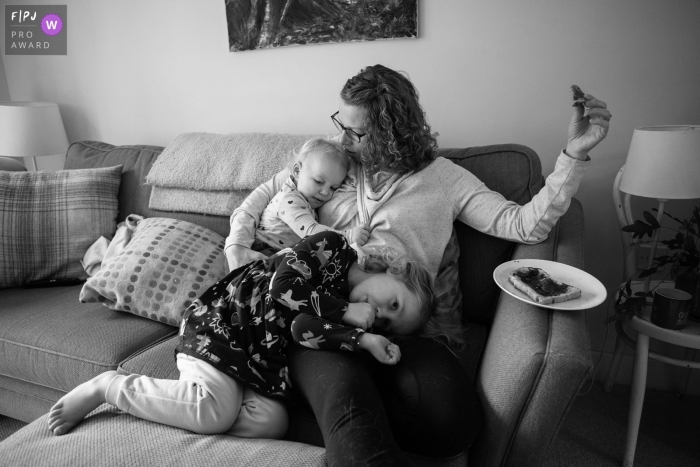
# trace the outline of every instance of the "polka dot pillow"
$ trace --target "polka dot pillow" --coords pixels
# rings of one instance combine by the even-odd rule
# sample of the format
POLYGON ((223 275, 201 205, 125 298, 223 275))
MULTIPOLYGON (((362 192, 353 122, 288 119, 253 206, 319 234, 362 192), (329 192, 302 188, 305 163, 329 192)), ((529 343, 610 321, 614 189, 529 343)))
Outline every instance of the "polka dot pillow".
POLYGON ((181 220, 165 218, 148 218, 140 221, 130 241, 123 250, 107 263, 102 265, 101 270, 87 281, 81 290, 80 301, 84 303, 100 302, 110 309, 128 312, 154 320, 177 326, 186 308, 208 288, 225 275, 224 237, 206 228, 181 220))

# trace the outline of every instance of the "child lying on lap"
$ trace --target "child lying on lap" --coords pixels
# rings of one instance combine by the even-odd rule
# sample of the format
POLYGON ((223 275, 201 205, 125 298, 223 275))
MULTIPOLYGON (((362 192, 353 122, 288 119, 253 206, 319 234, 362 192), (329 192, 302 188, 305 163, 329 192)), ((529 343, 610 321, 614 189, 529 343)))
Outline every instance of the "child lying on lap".
POLYGON ((242 437, 281 438, 287 430, 288 418, 284 402, 290 395, 286 350, 292 338, 306 347, 354 351, 367 350, 381 363, 395 365, 401 358, 400 348, 385 337, 368 331, 374 326, 393 334, 412 334, 424 327, 435 309, 431 275, 421 267, 403 262, 400 267, 376 273, 363 270, 357 265, 357 253, 339 233, 326 231, 307 237, 292 248, 269 259, 254 261, 230 273, 211 287, 185 311, 180 327, 176 358, 180 376, 179 380, 158 379, 136 374, 120 375, 115 371, 108 371, 75 388, 53 406, 48 419, 49 429, 56 435, 63 435, 77 425, 93 410, 105 401, 137 417, 205 434, 224 433, 242 437))

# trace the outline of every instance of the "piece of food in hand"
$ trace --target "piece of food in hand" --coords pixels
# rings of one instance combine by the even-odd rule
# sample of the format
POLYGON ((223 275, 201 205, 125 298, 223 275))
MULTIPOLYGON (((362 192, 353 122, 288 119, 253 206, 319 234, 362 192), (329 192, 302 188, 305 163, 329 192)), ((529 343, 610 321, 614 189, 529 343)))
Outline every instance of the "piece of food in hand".
POLYGON ((542 305, 562 302, 574 299, 581 296, 581 289, 564 283, 554 279, 550 275, 540 268, 528 267, 524 267, 513 270, 509 275, 509 280, 515 288, 525 293, 534 301, 542 305))
POLYGON ((578 85, 573 84, 570 88, 572 93, 572 97, 574 101, 572 106, 577 107, 583 107, 585 103, 585 94, 578 85))

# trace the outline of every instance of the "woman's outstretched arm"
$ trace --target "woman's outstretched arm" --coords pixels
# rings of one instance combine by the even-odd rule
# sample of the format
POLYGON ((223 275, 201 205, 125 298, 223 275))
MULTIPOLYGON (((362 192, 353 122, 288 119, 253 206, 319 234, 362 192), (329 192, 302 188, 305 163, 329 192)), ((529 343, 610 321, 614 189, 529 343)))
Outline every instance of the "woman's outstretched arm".
POLYGON ((558 159, 553 172, 547 179, 545 185, 533 198, 530 202, 522 206, 507 200, 497 192, 492 191, 470 174, 457 170, 442 172, 443 180, 442 186, 451 188, 445 190, 446 197, 450 199, 458 212, 458 219, 482 232, 502 238, 523 243, 537 243, 545 240, 551 229, 567 210, 579 186, 590 160, 588 153, 607 136, 611 116, 606 103, 586 93, 584 106, 576 107, 570 123, 567 146, 558 159))

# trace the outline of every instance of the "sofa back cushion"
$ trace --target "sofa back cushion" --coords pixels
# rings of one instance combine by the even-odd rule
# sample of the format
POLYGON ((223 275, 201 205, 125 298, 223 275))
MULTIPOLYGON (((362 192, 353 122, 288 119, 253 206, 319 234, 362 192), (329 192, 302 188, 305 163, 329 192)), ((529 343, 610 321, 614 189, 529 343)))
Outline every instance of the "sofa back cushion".
MULTIPOLYGON (((156 146, 115 146, 101 142, 81 141, 72 144, 68 150, 65 169, 71 169, 123 165, 122 180, 119 193, 119 209, 118 222, 122 221, 130 214, 138 214, 148 217, 164 217, 180 219, 209 228, 225 237, 229 234, 229 217, 154 210, 148 207, 152 187, 144 183, 153 163, 164 148, 156 146)), ((439 155, 448 159, 472 172, 490 188, 501 193, 508 199, 521 204, 527 203, 543 185, 540 160, 536 153, 528 147, 514 144, 504 144, 460 149, 439 149, 439 155)), ((492 272, 501 263, 510 260, 514 247, 513 243, 483 234, 459 222, 455 222, 460 247, 459 270, 459 280, 463 298, 462 315, 464 321, 490 325, 500 290, 493 280, 492 272)))
POLYGON ((122 222, 129 214, 138 214, 148 218, 157 217, 181 219, 210 229, 224 237, 229 235, 229 216, 218 216, 179 212, 162 211, 149 208, 149 201, 152 187, 146 184, 145 180, 153 164, 164 148, 159 146, 136 145, 132 146, 116 146, 102 142, 88 141, 81 141, 71 144, 66 155, 65 169, 71 169, 119 165, 123 166, 122 178, 119 193, 119 210, 117 222, 122 222))
MULTIPOLYGON (((458 221, 454 225, 458 236, 460 252, 459 263, 459 278, 462 295, 462 321, 490 325, 500 291, 492 277, 493 270, 499 265, 511 259, 515 243, 484 234, 458 221)), ((497 145, 459 149, 439 149, 439 155, 448 159, 470 171, 485 183, 487 187, 504 195, 506 199, 522 204, 528 203, 544 184, 539 157, 533 150, 525 146, 513 144, 497 145)))

